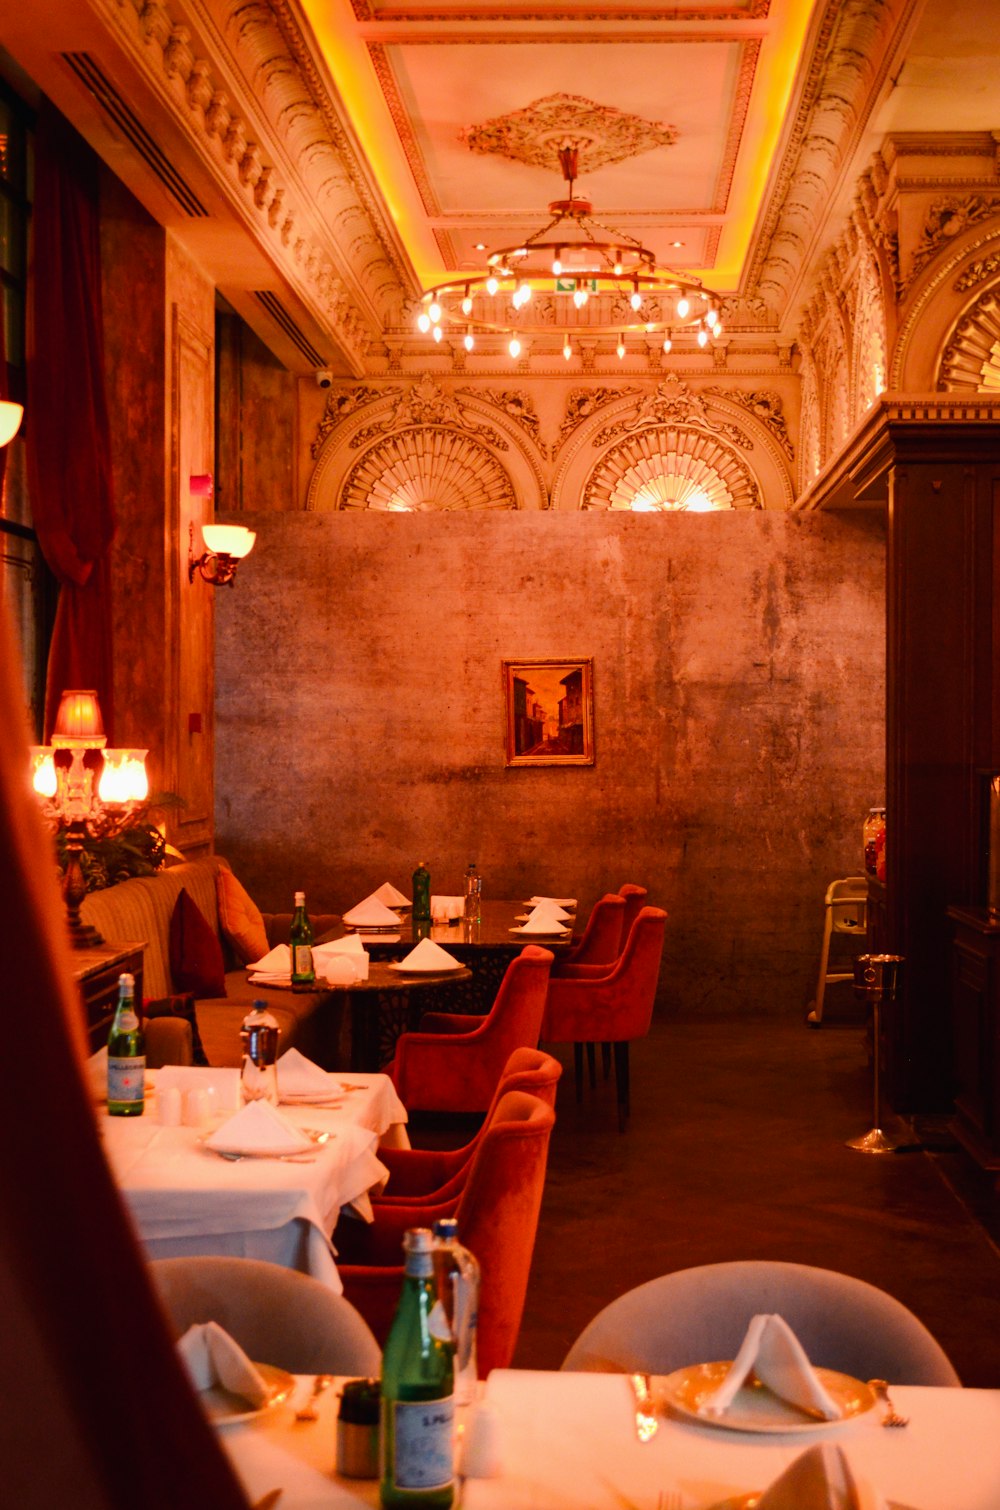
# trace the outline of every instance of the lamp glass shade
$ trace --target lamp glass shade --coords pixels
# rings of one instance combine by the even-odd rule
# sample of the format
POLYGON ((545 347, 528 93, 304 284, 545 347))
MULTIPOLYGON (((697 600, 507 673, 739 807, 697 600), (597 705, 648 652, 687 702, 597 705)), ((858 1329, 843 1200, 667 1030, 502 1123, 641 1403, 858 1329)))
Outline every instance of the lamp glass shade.
POLYGON ((31 751, 32 786, 35 793, 39 796, 50 800, 55 797, 57 789, 57 780, 54 761, 54 752, 51 746, 32 746, 31 751))
POLYGON ((145 768, 145 759, 148 751, 143 749, 104 749, 104 763, 98 790, 99 799, 105 804, 116 805, 142 801, 148 796, 148 780, 145 768))
POLYGON ((255 532, 242 526, 232 525, 211 524, 202 526, 202 535, 207 551, 216 555, 224 554, 239 560, 249 554, 253 547, 256 537, 255 532))
POLYGON ((7 445, 16 435, 23 416, 23 406, 15 402, 7 400, 0 400, 0 447, 7 445))
POLYGON ((78 740, 92 739, 95 743, 104 744, 105 732, 97 696, 95 690, 66 690, 62 695, 52 735, 78 740))

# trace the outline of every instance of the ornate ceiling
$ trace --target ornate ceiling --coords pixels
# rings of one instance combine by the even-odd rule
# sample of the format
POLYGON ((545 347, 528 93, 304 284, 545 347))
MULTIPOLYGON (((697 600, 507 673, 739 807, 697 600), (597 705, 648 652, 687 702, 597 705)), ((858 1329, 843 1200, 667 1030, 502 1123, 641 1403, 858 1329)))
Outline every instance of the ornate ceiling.
POLYGON ((580 184, 604 222, 630 232, 671 263, 730 295, 725 324, 730 341, 793 341, 811 270, 850 212, 856 181, 883 131, 991 130, 1000 123, 996 42, 982 37, 982 8, 971 0, 691 0, 666 7, 644 0, 578 5, 563 0, 171 0, 0 0, 3 45, 88 137, 149 210, 185 244, 231 302, 289 367, 363 377, 397 343, 411 341, 410 306, 419 289, 481 259, 477 247, 514 242, 541 223, 561 187, 555 149, 569 138, 580 146, 580 184))

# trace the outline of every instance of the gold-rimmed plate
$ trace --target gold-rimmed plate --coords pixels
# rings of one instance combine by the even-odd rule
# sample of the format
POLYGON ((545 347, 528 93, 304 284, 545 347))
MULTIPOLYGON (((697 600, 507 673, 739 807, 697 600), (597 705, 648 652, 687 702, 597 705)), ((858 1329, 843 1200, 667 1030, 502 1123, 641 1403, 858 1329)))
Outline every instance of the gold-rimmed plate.
POLYGON ((273 1365, 255 1363, 255 1367, 263 1378, 270 1391, 268 1399, 261 1405, 253 1406, 243 1396, 233 1393, 218 1385, 199 1392, 199 1398, 211 1424, 215 1426, 225 1426, 254 1419, 276 1406, 288 1398, 295 1386, 293 1375, 273 1365))
POLYGON ((756 1380, 744 1385, 737 1393, 731 1405, 719 1416, 702 1411, 703 1403, 722 1382, 732 1364, 728 1360, 684 1367, 667 1376, 656 1391, 658 1400, 679 1416, 721 1429, 753 1433, 813 1432, 836 1427, 872 1409, 876 1402, 875 1395, 866 1383, 847 1375, 821 1368, 813 1370, 840 1410, 840 1415, 832 1420, 818 1419, 782 1399, 756 1380))

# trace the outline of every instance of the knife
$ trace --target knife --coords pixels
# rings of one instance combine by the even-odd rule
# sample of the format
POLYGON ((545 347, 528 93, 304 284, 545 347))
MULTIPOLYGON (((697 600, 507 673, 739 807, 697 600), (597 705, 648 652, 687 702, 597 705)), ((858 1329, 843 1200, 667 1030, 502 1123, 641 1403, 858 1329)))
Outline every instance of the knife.
POLYGON ((651 1377, 648 1373, 636 1372, 628 1376, 635 1402, 635 1425, 637 1437, 640 1443, 647 1443, 657 1434, 659 1424, 656 1414, 652 1392, 651 1377))

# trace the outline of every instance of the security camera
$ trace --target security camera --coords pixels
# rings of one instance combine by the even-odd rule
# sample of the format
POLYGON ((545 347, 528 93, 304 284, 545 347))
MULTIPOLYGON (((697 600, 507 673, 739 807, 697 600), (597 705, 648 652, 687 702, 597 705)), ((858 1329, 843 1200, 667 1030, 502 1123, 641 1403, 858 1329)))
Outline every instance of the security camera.
POLYGON ((314 375, 317 386, 321 389, 327 389, 332 385, 333 375, 331 369, 317 369, 314 375))

